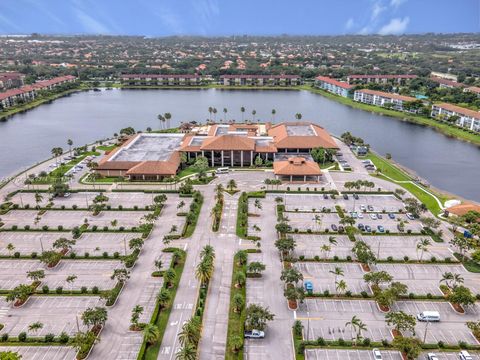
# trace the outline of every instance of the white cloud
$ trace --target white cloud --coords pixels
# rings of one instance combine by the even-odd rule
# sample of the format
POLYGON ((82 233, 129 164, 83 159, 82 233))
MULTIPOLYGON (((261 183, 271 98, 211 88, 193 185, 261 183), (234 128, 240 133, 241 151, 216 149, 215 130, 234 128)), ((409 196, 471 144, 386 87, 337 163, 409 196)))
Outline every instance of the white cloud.
POLYGON ((410 20, 409 17, 406 17, 402 19, 400 18, 395 18, 391 19, 389 23, 383 26, 378 32, 379 34, 383 35, 396 34, 400 34, 404 33, 407 28, 408 25, 410 20))
POLYGON ((390 6, 395 7, 393 8, 397 8, 401 5, 407 1, 408 0, 391 0, 390 2, 390 6))
POLYGON ((220 12, 219 4, 217 0, 193 0, 193 8, 197 15, 198 19, 199 27, 198 31, 203 34, 206 34, 208 29, 211 25, 214 20, 214 18, 218 16, 220 12))
POLYGON ((376 19, 380 16, 380 14, 386 10, 386 7, 382 5, 383 4, 379 1, 373 4, 371 18, 372 21, 376 19))
POLYGON ((182 25, 181 20, 176 14, 168 9, 164 8, 160 11, 162 12, 157 12, 155 13, 160 19, 165 27, 170 31, 176 34, 180 34, 184 33, 184 30, 182 25))
POLYGON ((345 24, 345 28, 348 30, 352 28, 355 24, 354 20, 353 18, 349 18, 345 24))
POLYGON ((112 32, 108 27, 92 17, 82 10, 77 8, 75 11, 77 17, 86 32, 90 33, 101 34, 109 34, 112 32))

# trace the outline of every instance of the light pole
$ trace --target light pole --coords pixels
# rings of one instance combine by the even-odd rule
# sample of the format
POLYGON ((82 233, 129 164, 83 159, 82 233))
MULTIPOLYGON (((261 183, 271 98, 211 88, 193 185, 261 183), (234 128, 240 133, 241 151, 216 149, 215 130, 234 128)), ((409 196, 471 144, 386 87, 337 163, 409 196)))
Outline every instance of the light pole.
POLYGON ((429 321, 427 320, 424 333, 423 342, 424 343, 425 343, 427 335, 428 325, 429 325, 429 321))

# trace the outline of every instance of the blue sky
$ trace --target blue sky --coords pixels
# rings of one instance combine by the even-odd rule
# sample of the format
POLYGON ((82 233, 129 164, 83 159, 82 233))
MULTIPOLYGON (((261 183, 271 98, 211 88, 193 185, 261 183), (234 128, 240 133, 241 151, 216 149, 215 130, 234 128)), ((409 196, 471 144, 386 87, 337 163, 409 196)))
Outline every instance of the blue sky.
POLYGON ((121 34, 154 36, 177 35, 225 35, 254 34, 261 35, 298 34, 328 35, 335 34, 390 34, 440 32, 446 33, 457 32, 480 32, 480 0, 211 0, 0 0, 0 34, 22 34, 34 32, 60 34, 121 34))

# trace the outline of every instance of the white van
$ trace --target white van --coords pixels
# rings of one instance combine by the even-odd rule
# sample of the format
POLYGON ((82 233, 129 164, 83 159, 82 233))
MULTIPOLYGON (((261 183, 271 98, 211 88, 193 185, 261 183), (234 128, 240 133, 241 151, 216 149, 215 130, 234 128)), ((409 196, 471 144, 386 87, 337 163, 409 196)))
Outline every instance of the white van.
POLYGON ((229 168, 228 167, 225 167, 221 168, 217 168, 216 170, 216 174, 224 174, 229 172, 229 168))
POLYGON ((463 360, 473 360, 473 359, 469 353, 465 350, 462 350, 459 354, 460 359, 463 360))
POLYGON ((435 311, 424 311, 418 314, 417 313, 417 318, 419 321, 438 322, 440 321, 440 316, 439 312, 435 311))

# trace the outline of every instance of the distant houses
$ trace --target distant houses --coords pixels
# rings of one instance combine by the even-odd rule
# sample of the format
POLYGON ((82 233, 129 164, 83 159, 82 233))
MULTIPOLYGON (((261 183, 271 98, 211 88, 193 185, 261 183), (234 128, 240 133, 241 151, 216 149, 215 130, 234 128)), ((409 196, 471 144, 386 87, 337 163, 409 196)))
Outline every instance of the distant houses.
POLYGON ((432 106, 431 117, 442 120, 447 120, 453 117, 455 120, 456 125, 473 131, 480 132, 480 112, 468 109, 458 106, 446 103, 442 103, 440 104, 433 104, 432 106))
POLYGON ((4 92, 0 93, 0 108, 7 108, 13 106, 17 104, 34 100, 38 96, 38 92, 41 91, 52 90, 59 86, 64 84, 69 83, 75 82, 77 78, 68 74, 67 76, 56 77, 48 80, 38 81, 34 84, 21 86, 20 88, 11 89, 4 92))
POLYGON ((0 73, 0 91, 3 91, 14 88, 18 88, 24 85, 24 81, 25 75, 21 73, 15 72, 2 72, 4 73, 0 73))
POLYGON ((452 80, 434 76, 431 76, 430 79, 431 80, 437 83, 438 83, 440 88, 465 88, 466 86, 465 84, 457 82, 452 80))
POLYGON ((414 110, 406 109, 403 105, 407 102, 417 101, 417 99, 412 97, 379 91, 367 89, 362 89, 354 91, 354 100, 362 103, 384 107, 392 108, 392 109, 400 111, 417 112, 414 110))
POLYGON ((302 84, 302 79, 300 75, 246 75, 224 75, 220 76, 219 84, 227 86, 294 86, 302 84))
POLYGON ((322 89, 334 94, 344 97, 353 97, 353 85, 348 85, 350 84, 328 77, 323 76, 319 76, 315 78, 315 86, 322 89))

